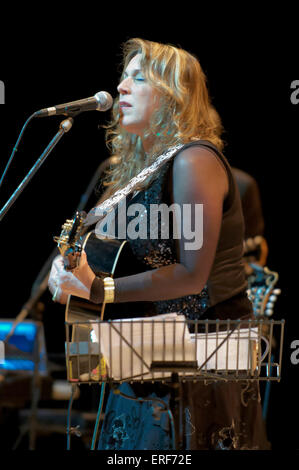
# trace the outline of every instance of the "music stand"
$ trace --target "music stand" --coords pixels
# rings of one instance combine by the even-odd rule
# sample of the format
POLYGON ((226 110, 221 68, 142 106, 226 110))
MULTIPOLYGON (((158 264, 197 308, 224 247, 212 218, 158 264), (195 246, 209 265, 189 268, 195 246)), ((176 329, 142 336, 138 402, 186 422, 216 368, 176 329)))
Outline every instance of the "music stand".
MULTIPOLYGON (((125 382, 151 382, 160 381, 164 383, 179 381, 247 381, 251 382, 260 380, 280 381, 284 330, 284 320, 278 321, 264 319, 244 320, 188 320, 183 315, 167 314, 162 316, 106 321, 80 321, 66 322, 66 345, 67 377, 72 384, 102 384, 102 390, 107 382, 112 386, 125 382), (275 331, 279 339, 279 359, 277 363, 272 362, 272 338, 275 331), (78 326, 84 327, 90 339, 86 341, 77 341, 74 332, 78 326), (262 328, 266 323, 269 328, 269 338, 263 337, 262 328)), ((101 397, 92 445, 94 450, 103 402, 101 397)), ((69 404, 69 415, 67 432, 69 449, 72 431, 70 418, 72 397, 69 404)), ((172 419, 173 434, 175 427, 172 419)))

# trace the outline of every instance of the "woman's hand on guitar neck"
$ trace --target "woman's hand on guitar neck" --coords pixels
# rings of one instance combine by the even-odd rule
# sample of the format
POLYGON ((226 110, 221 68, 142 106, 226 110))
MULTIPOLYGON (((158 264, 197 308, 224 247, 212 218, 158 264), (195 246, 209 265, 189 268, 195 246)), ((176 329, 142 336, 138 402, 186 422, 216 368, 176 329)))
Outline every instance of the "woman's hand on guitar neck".
MULTIPOLYGON (((91 286, 96 276, 88 264, 86 254, 84 250, 79 253, 68 254, 68 261, 70 266, 75 266, 71 271, 71 272, 79 282, 87 288, 88 292, 88 297, 83 297, 89 299, 89 297, 91 286)), ((71 293, 74 295, 81 296, 77 293, 71 293)), ((62 286, 63 290, 66 289, 62 286)))
MULTIPOLYGON (((72 295, 87 299, 89 300, 90 294, 90 289, 95 276, 88 264, 85 252, 82 250, 77 268, 76 266, 72 271, 65 269, 65 265, 63 257, 60 255, 54 259, 51 270, 48 283, 49 289, 53 295, 56 291, 56 296, 55 300, 60 303, 65 304, 69 295, 72 295)), ((72 265, 74 260, 74 255, 69 255, 68 260, 72 265)))

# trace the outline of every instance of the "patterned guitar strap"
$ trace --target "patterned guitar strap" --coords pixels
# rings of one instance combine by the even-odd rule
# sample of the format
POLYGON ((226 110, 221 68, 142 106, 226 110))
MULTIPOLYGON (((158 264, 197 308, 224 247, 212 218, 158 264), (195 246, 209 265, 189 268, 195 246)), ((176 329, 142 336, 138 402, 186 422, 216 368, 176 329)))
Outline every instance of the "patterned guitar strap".
POLYGON ((183 146, 183 143, 172 147, 162 154, 148 167, 142 170, 137 176, 133 177, 125 187, 115 192, 115 194, 110 197, 97 206, 90 210, 86 217, 84 221, 84 227, 87 227, 91 225, 101 221, 106 215, 114 210, 121 200, 125 198, 136 189, 139 185, 141 183, 161 168, 162 165, 164 164, 180 150, 183 146))

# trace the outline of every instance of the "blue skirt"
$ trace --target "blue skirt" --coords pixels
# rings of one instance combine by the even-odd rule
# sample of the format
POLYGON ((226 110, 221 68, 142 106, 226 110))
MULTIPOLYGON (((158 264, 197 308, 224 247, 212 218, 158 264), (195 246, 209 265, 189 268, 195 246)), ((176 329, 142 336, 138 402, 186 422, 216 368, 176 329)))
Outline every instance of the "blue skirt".
POLYGON ((118 388, 119 391, 133 398, 139 398, 141 393, 143 399, 146 392, 146 401, 135 401, 124 397, 111 391, 109 395, 106 407, 104 422, 101 431, 98 448, 104 450, 147 450, 160 449, 167 450, 173 448, 172 440, 171 421, 171 416, 167 411, 170 401, 170 394, 166 387, 158 387, 158 394, 152 391, 153 387, 146 384, 132 385, 123 382, 118 388))
POLYGON ((178 450, 267 450, 271 448, 266 435, 265 425, 263 421, 258 382, 249 383, 221 382, 208 383, 196 382, 181 383, 175 392, 173 386, 158 383, 153 384, 137 383, 132 384, 124 383, 117 389, 128 396, 146 398, 146 401, 133 401, 111 391, 107 401, 104 420, 100 436, 98 449, 107 450, 167 450, 176 448, 178 450), (167 408, 173 411, 168 412, 167 408))

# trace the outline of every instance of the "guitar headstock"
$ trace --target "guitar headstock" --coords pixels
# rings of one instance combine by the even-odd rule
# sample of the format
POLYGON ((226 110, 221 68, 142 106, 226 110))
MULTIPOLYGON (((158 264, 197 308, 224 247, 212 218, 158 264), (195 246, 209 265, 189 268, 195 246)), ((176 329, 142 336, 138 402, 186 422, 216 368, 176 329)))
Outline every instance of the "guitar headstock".
POLYGON ((249 267, 251 268, 251 272, 248 277, 248 289, 247 294, 253 305, 254 314, 256 317, 265 316, 270 317, 273 313, 274 304, 277 300, 277 296, 281 293, 280 289, 273 289, 279 278, 278 273, 271 271, 266 267, 261 266, 254 263, 248 263, 249 267))
POLYGON ((81 243, 82 237, 81 233, 86 215, 86 213, 77 211, 73 219, 67 219, 65 223, 62 225, 62 229, 60 235, 54 237, 54 241, 56 242, 62 256, 66 256, 69 251, 76 252, 81 252, 81 243))

